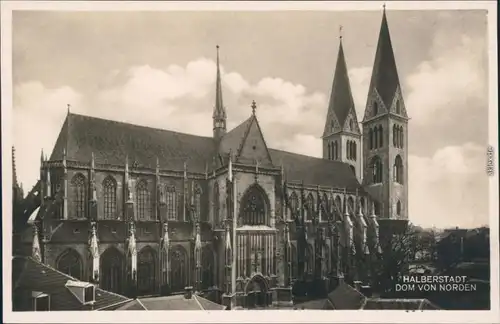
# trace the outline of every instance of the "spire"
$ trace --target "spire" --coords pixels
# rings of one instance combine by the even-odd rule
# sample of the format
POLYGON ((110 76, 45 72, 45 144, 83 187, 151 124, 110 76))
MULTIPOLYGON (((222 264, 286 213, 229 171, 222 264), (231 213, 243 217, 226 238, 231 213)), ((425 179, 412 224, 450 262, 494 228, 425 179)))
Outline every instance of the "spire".
POLYGON ((323 136, 326 136, 330 134, 332 130, 332 118, 336 118, 337 122, 342 130, 345 121, 351 110, 356 120, 354 105, 354 101, 351 90, 349 76, 343 48, 342 26, 339 27, 339 46, 334 78, 332 86, 326 122, 323 136))
POLYGON ((220 67, 219 56, 219 45, 216 46, 217 52, 217 61, 216 66, 217 64, 216 84, 215 105, 213 115, 213 122, 214 138, 219 139, 225 134, 226 130, 226 117, 227 119, 225 108, 223 104, 222 88, 221 79, 220 67))
POLYGON ((370 97, 375 88, 377 90, 382 100, 386 107, 390 107, 397 89, 400 84, 393 50, 388 24, 386 14, 385 5, 384 3, 383 13, 379 36, 375 58, 370 85, 369 90, 369 97, 370 97))
POLYGON ((36 260, 40 262, 41 262, 41 251, 38 234, 38 229, 36 224, 34 224, 33 227, 33 233, 32 252, 32 257, 36 260))

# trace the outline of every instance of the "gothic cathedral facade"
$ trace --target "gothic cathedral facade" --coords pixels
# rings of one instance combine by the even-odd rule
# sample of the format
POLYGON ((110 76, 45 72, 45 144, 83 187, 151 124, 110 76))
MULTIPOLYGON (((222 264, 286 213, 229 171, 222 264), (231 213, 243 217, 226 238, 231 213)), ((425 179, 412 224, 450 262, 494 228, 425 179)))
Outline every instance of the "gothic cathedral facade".
POLYGON ((204 137, 144 127, 68 113, 50 157, 41 156, 40 179, 24 200, 26 205, 20 216, 37 213, 32 226, 20 234, 25 251, 45 263, 76 278, 96 283, 103 289, 130 296, 171 294, 183 291, 187 286, 229 306, 249 308, 290 302, 293 286, 332 288, 340 280, 370 282, 370 261, 381 254, 382 224, 408 220, 408 119, 401 90, 386 17, 384 10, 364 117, 360 123, 354 105, 341 38, 322 140, 324 157, 316 158, 269 148, 259 125, 255 102, 249 118, 232 130, 227 130, 227 111, 224 105, 217 49, 216 99, 213 115, 213 137, 204 137))

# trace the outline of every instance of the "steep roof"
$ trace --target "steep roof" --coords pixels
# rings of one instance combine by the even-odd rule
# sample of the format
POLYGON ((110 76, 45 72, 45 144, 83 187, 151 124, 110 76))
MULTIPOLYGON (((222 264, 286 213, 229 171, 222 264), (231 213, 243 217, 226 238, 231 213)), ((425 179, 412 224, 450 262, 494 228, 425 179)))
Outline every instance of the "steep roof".
POLYGON ((219 59, 219 47, 217 44, 217 67, 216 86, 216 90, 215 105, 213 114, 213 118, 221 118, 225 119, 226 117, 226 113, 225 108, 223 104, 222 88, 221 81, 221 77, 219 59))
POLYGON ((346 119, 351 110, 355 117, 356 117, 354 101, 351 90, 347 67, 342 42, 342 40, 340 40, 338 55, 334 77, 328 109, 328 113, 323 136, 327 136, 329 132, 331 123, 329 116, 333 114, 336 116, 341 128, 343 128, 346 119))
POLYGON ((158 297, 138 298, 123 305, 117 310, 223 310, 227 307, 213 302, 195 294, 193 294, 191 298, 188 299, 181 295, 168 296, 158 297))
POLYGON ((397 89, 400 84, 391 39, 386 14, 385 9, 384 8, 378 42, 369 89, 369 94, 372 94, 373 89, 377 89, 380 96, 386 107, 390 107, 397 89))
MULTIPOLYGON (((231 149, 234 153, 238 152, 256 119, 254 115, 228 133, 222 139, 218 149, 212 137, 205 137, 181 133, 74 114, 70 113, 67 117, 62 128, 51 156, 50 160, 61 160, 63 156, 63 150, 67 150, 67 160, 89 163, 92 152, 97 163, 105 163, 119 165, 124 165, 128 155, 130 165, 135 162, 140 166, 155 168, 158 156, 160 168, 171 170, 182 170, 186 160, 189 171, 204 173, 206 165, 212 166, 214 157, 218 154, 226 154, 231 149)), ((297 154, 265 147, 275 167, 283 165, 286 173, 287 179, 293 181, 302 181, 306 184, 327 186, 352 189, 362 188, 346 163, 297 154)))
MULTIPOLYGON (((80 302, 70 291, 65 285, 69 280, 78 281, 78 280, 53 268, 46 265, 35 260, 31 257, 16 257, 13 258, 13 296, 19 296, 26 292, 33 291, 38 291, 50 295, 50 310, 90 310, 80 302)), ((97 288, 95 289, 95 302, 92 310, 109 309, 115 307, 130 300, 129 298, 97 288)))

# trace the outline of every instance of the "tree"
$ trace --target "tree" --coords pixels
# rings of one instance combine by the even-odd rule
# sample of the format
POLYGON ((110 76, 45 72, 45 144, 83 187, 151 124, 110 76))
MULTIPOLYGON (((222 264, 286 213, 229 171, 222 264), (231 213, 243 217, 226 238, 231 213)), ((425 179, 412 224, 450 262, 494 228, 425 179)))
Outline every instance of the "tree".
POLYGON ((435 244, 435 235, 434 231, 427 231, 408 222, 403 231, 396 234, 389 235, 385 235, 380 241, 382 251, 382 255, 373 264, 372 272, 373 274, 373 283, 375 290, 385 294, 393 294, 395 286, 399 281, 402 276, 409 273, 410 264, 414 262, 419 255, 432 255, 435 244))

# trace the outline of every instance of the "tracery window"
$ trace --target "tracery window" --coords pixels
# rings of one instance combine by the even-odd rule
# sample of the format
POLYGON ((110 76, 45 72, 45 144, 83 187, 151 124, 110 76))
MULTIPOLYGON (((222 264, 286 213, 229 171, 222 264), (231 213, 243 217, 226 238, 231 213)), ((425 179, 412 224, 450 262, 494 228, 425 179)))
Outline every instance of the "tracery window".
POLYGON ((244 195, 242 201, 242 211, 243 217, 242 221, 243 225, 265 225, 266 223, 267 200, 266 199, 265 193, 261 187, 257 185, 251 186, 244 195))
POLYGON ((314 207, 315 209, 314 202, 314 198, 312 194, 311 193, 307 196, 306 201, 306 221, 312 221, 312 220, 314 216, 314 207))
POLYGON ((140 295, 149 295, 154 294, 156 289, 155 280, 156 264, 155 253, 153 249, 149 246, 144 248, 139 252, 138 257, 137 276, 138 290, 140 295))
POLYGON ((83 280, 82 271, 82 261, 80 256, 77 251, 72 249, 68 249, 62 253, 58 259, 57 264, 57 270, 58 270, 70 276, 79 280, 83 280))
POLYGON ((168 220, 178 220, 177 217, 177 195, 175 187, 171 186, 166 189, 167 207, 167 216, 168 220))
POLYGON ((109 176, 103 181, 104 201, 104 219, 117 219, 116 209, 117 205, 116 204, 116 182, 114 178, 109 176))
POLYGON ((147 187, 147 183, 144 179, 138 182, 136 189, 136 200, 137 198, 136 204, 137 216, 139 220, 152 220, 151 209, 150 195, 147 187))
POLYGON ((124 264, 122 255, 116 248, 112 247, 106 250, 101 256, 102 263, 101 264, 101 275, 100 286, 102 289, 116 293, 121 293, 123 286, 123 280, 122 282, 123 274, 124 264))
POLYGON ((73 177, 72 182, 74 202, 74 208, 75 214, 74 214, 77 219, 86 217, 86 207, 88 202, 87 195, 87 186, 85 177, 79 173, 73 177))
POLYGON ((196 184, 194 191, 194 207, 196 216, 199 220, 204 222, 208 221, 206 213, 202 212, 201 203, 201 199, 202 191, 198 184, 197 186, 196 184))
POLYGON ((189 271, 187 260, 187 254, 185 249, 181 246, 177 246, 171 250, 170 261, 171 259, 171 280, 172 278, 171 288, 172 292, 179 292, 184 290, 188 283, 187 278, 189 271))
POLYGON ((291 210, 291 216, 293 217, 298 215, 294 215, 299 211, 299 202, 297 194, 294 192, 292 192, 289 199, 290 206, 289 206, 291 210))

